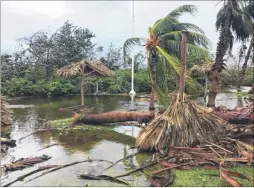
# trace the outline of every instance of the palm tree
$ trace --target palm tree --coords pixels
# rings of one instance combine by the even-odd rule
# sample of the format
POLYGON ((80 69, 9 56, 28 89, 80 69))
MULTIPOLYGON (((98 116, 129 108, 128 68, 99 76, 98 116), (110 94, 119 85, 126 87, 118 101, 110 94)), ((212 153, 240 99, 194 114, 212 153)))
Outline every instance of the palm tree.
POLYGON ((123 51, 125 59, 129 54, 132 47, 136 45, 142 46, 146 46, 146 51, 148 66, 149 70, 151 74, 152 86, 152 90, 149 107, 149 110, 154 110, 154 97, 155 91, 159 99, 162 92, 167 93, 167 88, 163 82, 165 82, 166 71, 170 68, 174 68, 172 69, 179 74, 180 68, 180 64, 179 60, 181 56, 181 41, 182 35, 181 30, 188 30, 187 39, 188 57, 192 57, 192 59, 198 59, 196 58, 204 59, 208 57, 208 53, 205 48, 209 47, 210 43, 208 39, 204 34, 203 30, 197 26, 193 24, 189 23, 182 23, 178 20, 180 16, 186 13, 193 15, 197 10, 196 6, 190 5, 184 5, 178 7, 172 11, 166 16, 160 19, 153 24, 153 26, 148 28, 148 38, 133 37, 126 40, 124 44, 123 51))
POLYGON ((246 24, 250 26, 250 42, 245 58, 240 75, 240 80, 239 84, 241 84, 243 79, 244 78, 247 66, 249 60, 251 55, 251 51, 253 54, 254 50, 254 30, 253 32, 254 24, 254 1, 252 0, 247 0, 249 1, 244 1, 245 3, 243 8, 245 16, 245 17, 247 20, 246 22, 251 24, 246 24))
POLYGON ((215 105, 215 100, 217 93, 217 87, 219 83, 220 79, 221 71, 225 68, 224 59, 223 59, 227 52, 231 53, 234 41, 234 34, 236 38, 236 39, 240 41, 245 41, 249 36, 249 31, 248 27, 246 27, 243 17, 243 12, 240 5, 241 3, 240 1, 230 0, 223 0, 224 3, 222 8, 219 11, 217 15, 216 27, 217 31, 220 30, 219 43, 218 41, 215 62, 215 63, 212 68, 213 73, 212 74, 212 82, 210 87, 209 94, 208 106, 210 107, 214 107, 215 105))

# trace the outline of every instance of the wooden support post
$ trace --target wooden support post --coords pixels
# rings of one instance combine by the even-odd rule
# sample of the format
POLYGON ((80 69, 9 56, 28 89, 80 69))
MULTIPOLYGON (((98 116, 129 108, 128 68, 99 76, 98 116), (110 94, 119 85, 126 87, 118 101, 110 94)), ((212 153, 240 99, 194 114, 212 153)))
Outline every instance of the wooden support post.
POLYGON ((98 96, 99 91, 98 86, 98 81, 96 81, 96 91, 95 95, 98 96))
POLYGON ((83 78, 84 80, 84 76, 82 73, 81 78, 80 86, 81 98, 81 105, 84 106, 84 82, 83 78))

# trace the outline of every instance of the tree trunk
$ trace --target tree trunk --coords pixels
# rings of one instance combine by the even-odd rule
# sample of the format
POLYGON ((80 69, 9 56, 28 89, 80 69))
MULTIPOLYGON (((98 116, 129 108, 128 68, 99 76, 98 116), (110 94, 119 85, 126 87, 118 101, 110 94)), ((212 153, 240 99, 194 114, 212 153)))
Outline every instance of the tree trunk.
POLYGON ((84 84, 83 81, 84 83, 83 78, 84 77, 82 73, 80 85, 81 101, 81 105, 84 106, 84 84))
POLYGON ((138 121, 139 118, 153 118, 155 114, 153 111, 141 112, 120 112, 115 111, 111 112, 103 113, 99 114, 85 115, 79 118, 74 120, 72 125, 82 124, 92 124, 97 125, 107 123, 123 122, 128 121, 138 121))
POLYGON ((250 43, 247 53, 245 57, 245 60, 243 65, 242 68, 240 75, 239 85, 241 86, 244 78, 247 67, 248 61, 250 57, 252 48, 254 48, 253 45, 254 47, 254 35, 253 35, 251 40, 250 43))
MULTIPOLYGON (((122 112, 114 111, 112 112, 103 113, 99 114, 85 115, 73 121, 73 126, 80 124, 101 125, 99 124, 113 123, 131 121, 137 121, 140 119, 150 119, 154 118, 155 114, 154 111, 140 112, 122 112)), ((252 107, 244 108, 235 108, 234 110, 222 109, 215 108, 211 113, 213 113, 219 117, 233 124, 243 124, 252 123, 254 120, 254 116, 253 105, 252 107)))
POLYGON ((207 106, 210 107, 215 107, 215 100, 217 93, 217 88, 220 82, 220 78, 221 72, 224 66, 223 59, 229 47, 229 41, 231 40, 230 35, 231 34, 230 31, 229 23, 228 21, 222 29, 221 28, 219 40, 217 47, 215 63, 212 68, 212 80, 209 92, 209 97, 207 106))
POLYGON ((49 81, 52 77, 52 66, 50 65, 46 65, 46 80, 49 81))
POLYGON ((245 108, 237 107, 233 110, 218 110, 216 109, 212 112, 216 115, 232 124, 244 124, 253 123, 254 119, 254 115, 253 106, 245 108))
POLYGON ((151 70, 152 84, 152 90, 150 100, 149 106, 149 110, 151 111, 155 110, 155 105, 154 103, 155 99, 154 99, 156 83, 156 67, 157 69, 156 62, 156 51, 154 48, 150 50, 148 62, 151 70))

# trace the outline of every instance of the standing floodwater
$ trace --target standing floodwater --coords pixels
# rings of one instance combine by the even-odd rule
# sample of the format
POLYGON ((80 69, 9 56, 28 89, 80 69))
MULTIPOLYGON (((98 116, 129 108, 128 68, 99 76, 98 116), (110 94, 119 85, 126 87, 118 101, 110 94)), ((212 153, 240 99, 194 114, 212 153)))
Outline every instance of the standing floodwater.
MULTIPOLYGON (((45 154, 53 157, 45 162, 26 169, 12 172, 2 179, 1 185, 3 185, 15 179, 20 176, 36 169, 40 166, 49 165, 61 165, 90 158, 91 159, 102 159, 114 162, 136 151, 129 148, 135 145, 135 137, 139 133, 139 128, 134 127, 134 134, 131 126, 121 126, 120 123, 117 127, 107 127, 98 129, 59 131, 48 131, 32 135, 18 142, 16 147, 9 149, 6 156, 2 157, 1 163, 5 164, 16 159, 38 156, 45 154), (48 148, 41 150, 44 146, 53 144, 58 144, 48 148)), ((73 97, 64 97, 40 99, 17 99, 8 101, 14 113, 14 120, 10 129, 1 131, 10 131, 12 139, 18 139, 25 136, 38 129, 43 129, 47 121, 72 117, 72 111, 61 111, 58 109, 72 106, 79 105, 80 101, 79 95, 73 97)), ((107 186, 124 186, 121 184, 103 180, 90 180, 78 179, 79 174, 89 173, 94 175, 107 174, 112 176, 122 174, 134 167, 141 166, 145 159, 150 156, 139 155, 130 160, 123 161, 107 171, 103 172, 110 164, 107 162, 100 162, 82 163, 50 173, 39 178, 26 183, 30 179, 38 175, 38 173, 22 181, 15 182, 12 186, 107 186)), ((93 109, 87 114, 101 113, 116 110, 132 110, 130 96, 85 96, 85 107, 93 109)), ((245 105, 250 101, 239 96, 235 93, 222 93, 217 95, 217 101, 218 105, 223 105, 230 108, 240 104, 245 105)), ((122 178, 131 185, 140 186, 149 186, 150 182, 147 176, 140 172, 140 173, 122 178)), ((141 99, 136 96, 134 104, 135 110, 148 110, 148 99, 141 99)), ((196 99, 197 102, 203 104, 202 97, 196 99)))

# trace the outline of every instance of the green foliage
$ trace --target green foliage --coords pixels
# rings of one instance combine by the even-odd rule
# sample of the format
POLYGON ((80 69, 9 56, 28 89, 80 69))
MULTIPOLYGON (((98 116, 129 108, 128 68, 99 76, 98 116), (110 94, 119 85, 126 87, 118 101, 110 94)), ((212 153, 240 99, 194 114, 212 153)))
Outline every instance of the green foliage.
MULTIPOLYGON (((239 77, 240 71, 238 71, 236 67, 229 67, 222 73, 221 82, 221 86, 224 87, 230 85, 236 85, 239 81, 239 77)), ((253 82, 253 68, 252 68, 247 69, 247 70, 242 83, 243 86, 252 86, 253 82)))

